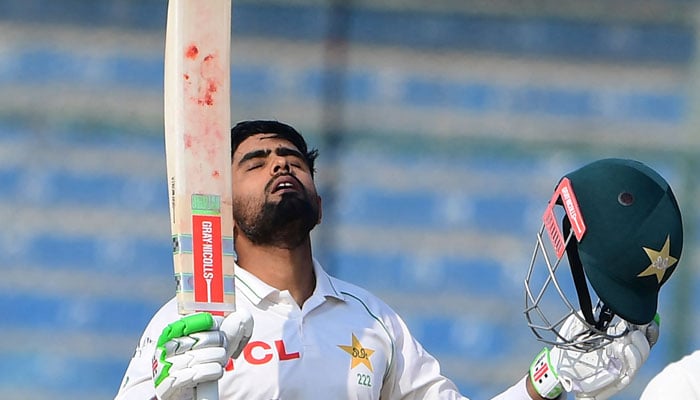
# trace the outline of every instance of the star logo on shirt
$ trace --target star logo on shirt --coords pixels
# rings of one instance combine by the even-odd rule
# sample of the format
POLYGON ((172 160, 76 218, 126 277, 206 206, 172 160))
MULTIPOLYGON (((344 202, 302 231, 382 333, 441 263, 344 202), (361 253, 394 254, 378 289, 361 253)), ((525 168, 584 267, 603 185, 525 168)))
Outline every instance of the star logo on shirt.
POLYGON ((643 248, 652 263, 643 271, 637 276, 639 277, 655 275, 659 284, 662 280, 667 269, 675 264, 678 260, 670 255, 670 236, 667 236, 665 243, 660 251, 644 247, 643 248))
POLYGON ((338 345, 339 349, 340 348, 352 356, 351 365, 351 369, 353 369, 357 366, 361 364, 365 365, 369 370, 373 372, 373 368, 371 362, 369 358, 374 352, 374 350, 364 348, 360 342, 357 338, 353 332, 352 337, 352 345, 338 345))

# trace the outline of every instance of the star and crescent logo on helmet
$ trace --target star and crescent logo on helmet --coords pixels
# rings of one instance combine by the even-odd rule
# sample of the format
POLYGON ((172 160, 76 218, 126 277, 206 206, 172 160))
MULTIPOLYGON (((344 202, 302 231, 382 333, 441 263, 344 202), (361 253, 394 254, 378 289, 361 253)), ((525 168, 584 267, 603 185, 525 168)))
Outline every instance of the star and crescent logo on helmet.
POLYGON ((656 250, 645 247, 642 248, 646 253, 651 263, 644 271, 637 275, 638 277, 651 276, 655 275, 659 284, 660 284, 667 269, 671 267, 677 263, 678 259, 670 255, 670 235, 667 235, 664 245, 660 250, 656 250))

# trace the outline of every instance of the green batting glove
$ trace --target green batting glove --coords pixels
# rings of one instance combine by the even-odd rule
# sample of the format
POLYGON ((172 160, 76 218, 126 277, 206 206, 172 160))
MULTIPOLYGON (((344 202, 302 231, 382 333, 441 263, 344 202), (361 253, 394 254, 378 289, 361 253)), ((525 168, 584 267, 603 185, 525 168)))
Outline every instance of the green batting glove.
POLYGON ((226 346, 227 341, 224 333, 218 330, 223 317, 213 317, 208 313, 199 313, 186 316, 179 320, 168 325, 163 331, 158 340, 153 361, 153 376, 156 393, 160 400, 168 400, 181 397, 182 390, 190 390, 199 383, 218 380, 223 374, 223 369, 229 358, 227 353, 226 346))
POLYGON ((164 328, 158 340, 153 359, 153 377, 156 393, 160 400, 168 400, 179 398, 184 390, 190 390, 200 383, 216 381, 223 376, 225 366, 230 358, 236 358, 251 337, 253 328, 253 320, 249 310, 241 309, 224 317, 203 313, 188 315, 164 328))
POLYGON ((160 336, 157 343, 156 352, 158 356, 158 368, 154 372, 155 385, 159 386, 162 381, 169 376, 169 370, 173 364, 165 359, 170 355, 176 353, 182 341, 175 340, 194 333, 208 330, 215 326, 214 320, 211 314, 207 313, 191 314, 183 318, 166 326, 160 336))

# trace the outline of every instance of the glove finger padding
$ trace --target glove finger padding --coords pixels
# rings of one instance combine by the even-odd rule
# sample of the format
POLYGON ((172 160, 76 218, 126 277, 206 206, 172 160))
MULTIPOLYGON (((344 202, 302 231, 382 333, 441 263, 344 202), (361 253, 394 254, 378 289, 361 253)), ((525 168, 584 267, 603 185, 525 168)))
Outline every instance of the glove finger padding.
POLYGON ((658 340, 660 331, 660 317, 658 313, 657 313, 652 321, 647 324, 640 325, 634 324, 628 324, 629 330, 639 330, 643 332, 646 337, 650 347, 654 346, 658 340))
POLYGON ((227 353, 229 357, 237 358, 245 347, 252 335, 254 324, 252 316, 247 309, 242 308, 224 318, 223 321, 217 321, 220 330, 225 336, 227 353))
POLYGON ((613 342, 611 360, 621 362, 620 368, 622 373, 619 381, 626 386, 639 369, 644 363, 648 357, 650 352, 650 345, 647 338, 643 332, 638 330, 633 330, 623 337, 621 342, 613 342))
POLYGON ((171 364, 169 376, 158 387, 162 393, 159 398, 163 399, 169 397, 164 393, 174 388, 180 389, 187 387, 193 387, 199 383, 217 380, 223 375, 223 367, 227 361, 225 349, 216 347, 188 351, 185 353, 166 358, 166 361, 171 364), (162 387, 167 379, 169 386, 162 387))
POLYGON ((248 310, 242 309, 224 318, 219 316, 214 317, 207 313, 191 314, 167 326, 159 338, 153 362, 153 375, 157 397, 162 400, 173 400, 181 397, 182 393, 203 382, 216 381, 223 376, 225 366, 232 355, 240 353, 252 334, 253 320, 248 310))
POLYGON ((156 387, 156 393, 159 400, 171 400, 183 398, 192 398, 187 392, 200 383, 218 380, 223 374, 223 369, 219 363, 212 363, 198 364, 196 368, 188 368, 175 370, 156 387))
POLYGON ((217 331, 207 331, 203 332, 193 333, 187 336, 174 338, 163 344, 166 351, 166 358, 173 355, 183 354, 191 350, 212 347, 225 347, 226 341, 225 335, 221 332, 217 331))
POLYGON ((560 380, 565 390, 574 392, 576 398, 602 400, 607 399, 627 386, 648 357, 650 350, 650 343, 647 337, 648 332, 630 326, 624 321, 619 321, 616 325, 610 328, 609 332, 614 335, 622 335, 602 348, 586 353, 570 350, 566 350, 555 347, 551 352, 552 356, 552 362, 558 372, 560 380))
POLYGON ((211 348, 206 348, 191 350, 185 353, 165 358, 165 360, 171 364, 171 375, 177 371, 182 369, 186 369, 200 365, 212 363, 218 364, 222 366, 226 364, 228 360, 225 349, 221 347, 209 347, 211 348))
MULTIPOLYGON (((606 363, 607 359, 603 357, 605 351, 600 349, 589 352, 585 352, 563 349, 556 346, 550 352, 551 361, 559 376, 560 381, 567 392, 573 391, 577 392, 590 390, 590 384, 609 384, 608 380, 597 382, 601 377, 596 378, 601 370, 606 368, 606 363)), ((576 337, 588 331, 588 329, 577 315, 571 315, 563 324, 560 332, 563 337, 569 339, 576 337)))
POLYGON ((648 357, 650 350, 650 345, 647 338, 643 332, 638 330, 633 330, 621 338, 617 339, 606 348, 609 359, 609 364, 613 366, 609 371, 620 371, 612 375, 616 377, 612 382, 606 385, 601 385, 596 389, 590 388, 586 391, 576 393, 575 399, 586 399, 605 400, 610 398, 629 385, 638 370, 644 363, 648 357))
POLYGON ((608 372, 609 365, 608 363, 609 359, 604 354, 604 349, 599 349, 591 352, 585 353, 569 350, 564 350, 556 347, 551 352, 552 361, 559 375, 560 381, 566 391, 583 392, 589 392, 603 386, 609 385, 614 379, 614 375, 608 372))

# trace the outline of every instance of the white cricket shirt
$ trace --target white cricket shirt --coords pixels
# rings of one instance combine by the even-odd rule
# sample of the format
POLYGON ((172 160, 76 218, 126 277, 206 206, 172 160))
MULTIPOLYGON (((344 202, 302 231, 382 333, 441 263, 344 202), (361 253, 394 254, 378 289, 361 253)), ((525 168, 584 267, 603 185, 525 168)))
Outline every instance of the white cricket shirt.
POLYGON ((669 399, 700 400, 700 349, 684 357, 678 361, 669 364, 651 380, 640 397, 640 400, 660 400, 669 399))
MULTIPOLYGON (((240 356, 230 364, 219 382, 220 400, 235 400, 392 399, 464 399, 450 380, 440 374, 439 364, 412 336, 404 322, 389 306, 366 290, 327 275, 319 264, 315 262, 316 286, 314 293, 300 308, 288 292, 275 289, 241 268, 236 267, 236 306, 250 309, 254 322, 253 335, 240 356)), ((147 400, 155 397, 151 365, 156 343, 164 327, 179 319, 176 303, 173 298, 158 311, 147 326, 124 377, 117 399, 147 400)), ((529 399, 525 393, 525 384, 522 380, 497 398, 502 399, 529 399)))

